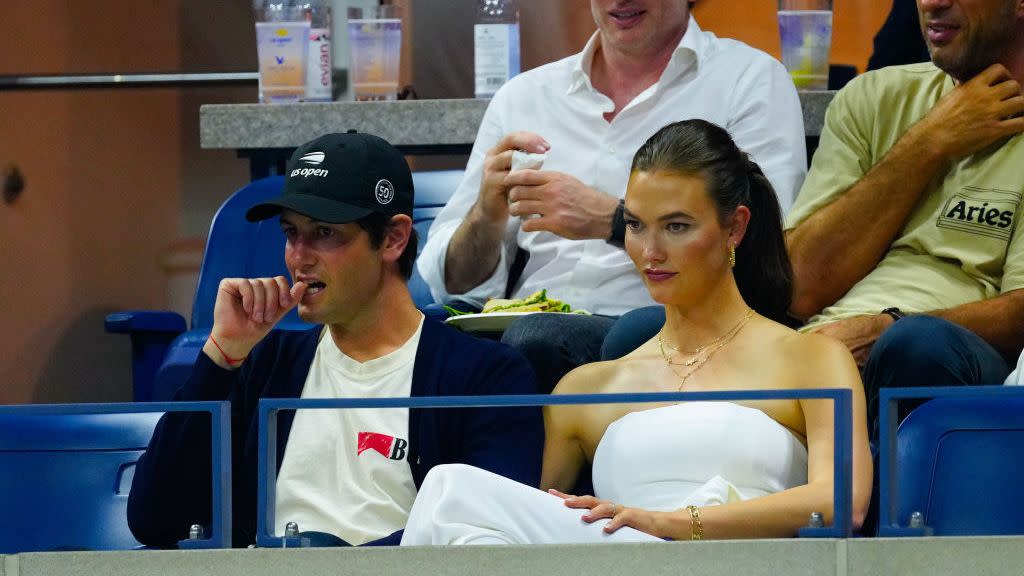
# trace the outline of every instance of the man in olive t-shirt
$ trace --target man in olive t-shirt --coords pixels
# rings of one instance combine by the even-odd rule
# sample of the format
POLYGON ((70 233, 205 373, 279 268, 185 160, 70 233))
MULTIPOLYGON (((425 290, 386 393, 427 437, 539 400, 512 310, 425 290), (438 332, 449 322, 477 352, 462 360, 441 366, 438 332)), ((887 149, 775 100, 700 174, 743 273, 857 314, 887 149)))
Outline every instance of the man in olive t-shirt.
POLYGON ((1024 345, 1024 243, 1020 226, 1024 176, 1024 103, 1024 2, 1017 0, 966 1, 947 3, 917 0, 923 30, 933 63, 886 68, 863 75, 838 94, 830 107, 813 165, 788 219, 786 240, 795 271, 793 314, 810 320, 805 328, 832 336, 847 344, 862 367, 871 419, 876 415, 878 388, 890 386, 927 386, 1001 383, 1009 370, 1003 357, 1016 356, 1024 345))

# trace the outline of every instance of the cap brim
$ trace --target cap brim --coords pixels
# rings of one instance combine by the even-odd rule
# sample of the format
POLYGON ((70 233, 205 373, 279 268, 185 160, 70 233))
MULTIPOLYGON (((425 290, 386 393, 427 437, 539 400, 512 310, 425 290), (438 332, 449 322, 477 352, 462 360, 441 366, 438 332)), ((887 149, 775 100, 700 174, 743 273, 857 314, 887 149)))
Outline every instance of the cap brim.
POLYGON ((337 224, 348 223, 364 217, 374 212, 370 209, 316 196, 301 194, 290 194, 254 206, 247 211, 246 219, 251 222, 261 221, 280 214, 285 209, 293 211, 318 221, 337 224))

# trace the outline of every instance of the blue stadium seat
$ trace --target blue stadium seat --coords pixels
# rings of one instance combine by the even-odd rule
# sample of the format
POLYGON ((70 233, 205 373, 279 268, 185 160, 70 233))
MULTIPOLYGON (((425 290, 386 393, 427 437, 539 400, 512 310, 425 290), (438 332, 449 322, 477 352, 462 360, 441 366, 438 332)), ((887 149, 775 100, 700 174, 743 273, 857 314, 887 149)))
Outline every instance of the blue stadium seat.
POLYGON ((990 397, 949 397, 932 400, 915 409, 900 425, 897 436, 897 484, 896 519, 905 526, 914 511, 923 513, 924 524, 939 536, 1024 534, 1024 449, 1024 394, 1012 396, 990 397))
POLYGON ((0 554, 63 549, 101 550, 130 549, 140 545, 129 532, 126 517, 127 499, 133 476, 135 463, 146 448, 161 413, 73 415, 34 415, 7 413, 0 415, 0 507, 3 519, 0 523, 0 554))
MULTIPOLYGON (((433 221, 455 191, 462 180, 464 172, 460 170, 446 170, 442 171, 428 171, 414 172, 415 202, 413 217, 414 226, 418 235, 417 255, 421 252, 433 221)), ((414 303, 421 308, 434 302, 429 288, 415 268, 408 284, 414 303)))
MULTIPOLYGON (((187 377, 213 323, 213 309, 220 280, 227 277, 289 276, 283 260, 284 237, 276 219, 253 223, 245 220, 245 212, 253 205, 279 195, 284 183, 283 176, 273 176, 255 181, 242 188, 226 200, 213 219, 200 273, 189 326, 179 314, 163 311, 127 311, 109 315, 106 320, 107 332, 130 334, 132 343, 133 400, 138 401, 154 401, 169 400, 187 377)), ((416 202, 413 215, 414 225, 420 238, 421 249, 433 220, 461 181, 463 170, 413 172, 416 202)), ((433 302, 429 290, 417 272, 408 283, 415 303, 421 307, 433 302)), ((310 327, 292 309, 275 329, 296 330, 310 327)))

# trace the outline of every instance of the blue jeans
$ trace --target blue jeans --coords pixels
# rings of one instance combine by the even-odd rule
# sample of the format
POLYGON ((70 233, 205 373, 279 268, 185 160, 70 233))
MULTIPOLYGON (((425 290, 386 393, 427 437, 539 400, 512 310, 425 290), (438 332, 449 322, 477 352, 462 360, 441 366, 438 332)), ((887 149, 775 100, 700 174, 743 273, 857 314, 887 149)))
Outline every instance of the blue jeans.
MULTIPOLYGON (((877 441, 879 402, 879 392, 882 388, 987 385, 1000 385, 1011 370, 1005 360, 993 347, 971 331, 944 319, 923 315, 916 315, 899 320, 884 332, 873 346, 862 373, 867 404, 868 421, 873 441, 877 441)), ((899 418, 903 418, 913 406, 901 407, 899 418)))
POLYGON ((578 366, 599 360, 602 344, 616 318, 598 315, 532 314, 518 319, 511 323, 502 335, 502 342, 517 349, 527 358, 536 374, 540 393, 549 394, 563 376, 578 366))
POLYGON ((600 360, 613 360, 621 357, 636 349, 642 344, 655 336, 665 323, 665 312, 663 306, 651 306, 633 310, 621 316, 614 324, 608 332, 601 349, 600 360))

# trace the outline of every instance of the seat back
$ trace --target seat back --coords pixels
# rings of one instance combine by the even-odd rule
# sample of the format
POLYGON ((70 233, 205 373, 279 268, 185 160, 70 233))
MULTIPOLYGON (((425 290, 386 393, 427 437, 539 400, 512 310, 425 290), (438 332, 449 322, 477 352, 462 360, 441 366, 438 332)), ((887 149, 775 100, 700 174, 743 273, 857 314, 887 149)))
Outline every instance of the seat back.
POLYGON ((913 511, 922 512, 926 526, 931 527, 937 536, 1024 534, 1024 492, 1018 488, 1024 484, 1024 397, 1003 397, 941 398, 929 401, 912 412, 899 427, 897 438, 897 520, 905 525, 913 511))
MULTIPOLYGON (((245 219, 245 212, 254 205, 281 195, 284 183, 284 176, 273 176, 254 181, 240 189, 227 199, 213 218, 201 267, 193 306, 190 328, 209 330, 213 323, 213 310, 220 281, 224 278, 237 277, 244 278, 281 276, 289 276, 283 258, 285 239, 276 218, 251 223, 245 219)), ((302 323, 293 309, 282 321, 291 323, 302 323)))
MULTIPOLYGON (((459 185, 465 172, 461 170, 413 172, 415 192, 415 205, 413 213, 413 222, 419 238, 417 249, 418 257, 427 239, 430 228, 434 220, 459 185)), ((414 303, 421 308, 433 302, 433 298, 426 283, 415 268, 408 284, 414 303)))
POLYGON ((140 546, 129 531, 126 515, 127 497, 131 486, 135 464, 147 446, 160 413, 85 415, 33 415, 9 413, 0 415, 0 499, 4 517, 0 524, 0 554, 64 549, 114 550, 140 546))
MULTIPOLYGON (((155 401, 171 401, 176 390, 185 382, 213 324, 213 311, 220 279, 230 277, 261 277, 281 275, 291 278, 284 261, 285 239, 276 218, 253 223, 245 220, 245 212, 254 205, 280 195, 284 184, 283 176, 274 176, 252 182, 227 199, 213 219, 200 273, 193 309, 190 330, 177 337, 170 345, 162 363, 153 379, 151 399, 155 401)), ((461 180, 464 171, 458 170, 413 172, 415 199, 413 222, 419 236, 418 254, 426 240, 431 224, 461 180)), ((414 303, 421 307, 432 302, 429 288, 415 271, 408 284, 414 303)), ((301 330, 313 326, 302 321, 294 308, 277 324, 276 329, 301 330)))

